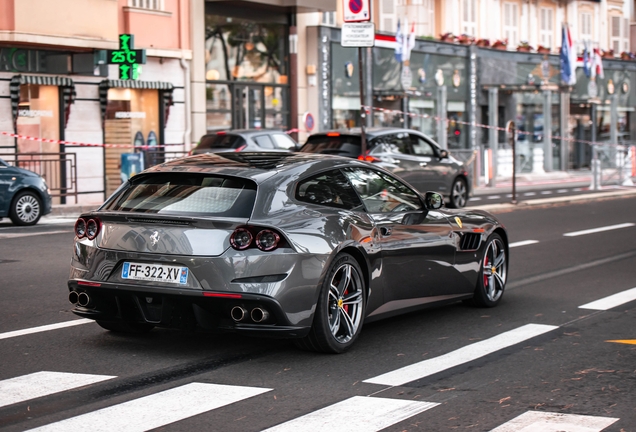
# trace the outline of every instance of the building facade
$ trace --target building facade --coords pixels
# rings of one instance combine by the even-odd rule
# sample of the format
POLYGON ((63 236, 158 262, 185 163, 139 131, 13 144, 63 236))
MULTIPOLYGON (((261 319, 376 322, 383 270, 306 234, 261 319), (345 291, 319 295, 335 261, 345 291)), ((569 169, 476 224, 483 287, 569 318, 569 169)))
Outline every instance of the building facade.
POLYGON ((189 87, 192 52, 190 48, 190 2, 186 0, 62 0, 54 2, 43 0, 0 0, 0 131, 14 133, 20 136, 0 135, 0 152, 3 158, 24 161, 19 164, 40 172, 47 180, 59 202, 72 202, 71 194, 80 202, 99 202, 121 184, 121 154, 135 152, 131 146, 148 146, 182 152, 186 143, 190 143, 189 87), (122 74, 120 65, 110 64, 109 54, 122 48, 122 34, 129 61, 135 56, 131 52, 137 50, 136 79, 122 74), (140 50, 145 50, 145 63, 142 59, 140 50), (28 158, 38 162, 25 163, 28 158))

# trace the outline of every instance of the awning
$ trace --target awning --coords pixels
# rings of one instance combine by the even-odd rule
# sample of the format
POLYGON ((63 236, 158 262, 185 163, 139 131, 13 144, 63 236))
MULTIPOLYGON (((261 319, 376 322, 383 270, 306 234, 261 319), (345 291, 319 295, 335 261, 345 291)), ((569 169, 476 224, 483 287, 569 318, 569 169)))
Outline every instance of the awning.
POLYGON ((161 90, 165 110, 164 114, 166 124, 169 113, 169 107, 173 105, 173 93, 174 85, 168 82, 154 81, 126 80, 102 80, 99 85, 99 95, 102 120, 103 122, 105 119, 108 100, 108 88, 150 89, 161 90))
POLYGON ((62 87, 63 93, 64 111, 65 127, 68 122, 70 111, 70 106, 74 103, 76 95, 75 88, 73 80, 67 77, 31 75, 14 75, 10 82, 10 95, 13 118, 14 125, 14 129, 17 133, 17 121, 19 108, 20 94, 20 86, 28 84, 55 86, 62 87))

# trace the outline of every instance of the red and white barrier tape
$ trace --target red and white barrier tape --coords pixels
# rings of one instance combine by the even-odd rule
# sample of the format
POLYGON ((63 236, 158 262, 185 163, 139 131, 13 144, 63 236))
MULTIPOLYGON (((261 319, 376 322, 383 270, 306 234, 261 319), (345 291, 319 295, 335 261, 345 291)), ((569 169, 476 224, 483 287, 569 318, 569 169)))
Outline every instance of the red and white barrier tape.
POLYGON ((173 146, 179 146, 184 144, 167 144, 152 146, 135 146, 131 144, 108 144, 86 143, 72 141, 49 139, 44 138, 27 136, 4 131, 0 131, 0 135, 21 139, 48 143, 68 145, 71 146, 97 147, 120 148, 135 148, 139 149, 158 148, 173 146))
MULTIPOLYGON (((501 127, 475 123, 466 122, 458 120, 454 120, 426 114, 420 114, 376 107, 362 106, 363 109, 367 112, 372 110, 397 115, 421 118, 432 119, 436 121, 444 121, 448 123, 452 122, 463 125, 495 130, 500 131, 507 132, 507 129, 501 127)), ((566 142, 573 142, 591 145, 598 145, 610 147, 612 146, 619 147, 624 147, 629 145, 613 144, 606 142, 601 142, 562 137, 557 135, 551 135, 552 140, 560 140, 566 142)), ((533 135, 533 132, 517 130, 518 135, 533 135)))

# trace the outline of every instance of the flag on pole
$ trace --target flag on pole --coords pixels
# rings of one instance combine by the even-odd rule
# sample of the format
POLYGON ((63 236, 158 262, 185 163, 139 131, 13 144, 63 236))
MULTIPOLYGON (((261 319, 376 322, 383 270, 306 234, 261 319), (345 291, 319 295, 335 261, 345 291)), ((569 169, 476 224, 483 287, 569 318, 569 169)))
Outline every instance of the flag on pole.
POLYGON ((583 60, 583 67, 586 77, 590 78, 591 75, 592 61, 589 50, 587 42, 584 43, 583 60))
POLYGON ((576 64, 576 56, 571 36, 567 24, 562 24, 562 42, 560 55, 561 71, 561 75, 562 81, 569 85, 573 85, 576 84, 576 76, 575 72, 576 64))
POLYGON ((398 63, 402 63, 403 51, 404 36, 401 30, 400 20, 398 18, 397 25, 397 29, 395 39, 396 37, 395 54, 395 58, 398 63))
MULTIPOLYGON (((415 34, 414 21, 411 25, 410 31, 408 34, 408 38, 405 34, 404 38, 403 59, 404 63, 410 61, 410 56, 411 52, 415 45, 415 34)), ((408 27, 408 22, 405 18, 404 28, 407 29, 408 27)))
POLYGON ((591 77, 594 78, 598 76, 598 78, 602 79, 604 78, 604 74, 602 62, 602 58, 600 54, 599 49, 594 49, 593 52, 591 62, 591 77))

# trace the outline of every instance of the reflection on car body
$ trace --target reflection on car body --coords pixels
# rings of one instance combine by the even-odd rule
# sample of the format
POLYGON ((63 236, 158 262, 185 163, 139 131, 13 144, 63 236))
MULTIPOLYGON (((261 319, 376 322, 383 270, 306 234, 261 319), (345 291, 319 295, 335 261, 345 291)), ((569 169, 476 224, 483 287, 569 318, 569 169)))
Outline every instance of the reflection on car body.
POLYGON ((442 197, 434 192, 422 194, 383 168, 349 157, 287 153, 225 153, 200 155, 164 163, 135 176, 97 210, 82 215, 78 220, 68 288, 74 314, 92 319, 108 330, 123 332, 144 332, 156 327, 234 331, 248 334, 293 338, 301 348, 327 352, 343 352, 352 345, 360 333, 363 323, 430 305, 463 300, 490 307, 500 302, 506 284, 508 247, 506 230, 493 216, 483 211, 442 210, 442 197))

